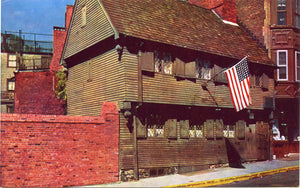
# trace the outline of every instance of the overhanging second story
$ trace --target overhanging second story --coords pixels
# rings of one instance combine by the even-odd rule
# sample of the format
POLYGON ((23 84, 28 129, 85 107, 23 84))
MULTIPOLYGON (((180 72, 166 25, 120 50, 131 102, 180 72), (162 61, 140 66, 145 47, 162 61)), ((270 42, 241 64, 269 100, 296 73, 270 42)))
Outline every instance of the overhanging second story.
POLYGON ((77 0, 75 6, 63 53, 62 62, 69 69, 68 88, 69 109, 80 109, 82 113, 100 100, 174 104, 184 105, 232 107, 230 95, 223 70, 232 66, 247 55, 251 77, 251 89, 254 93, 253 108, 258 109, 264 109, 264 99, 271 96, 274 89, 273 76, 275 65, 268 57, 267 51, 259 45, 243 27, 225 22, 212 11, 195 6, 183 1, 177 0, 148 1, 122 0, 113 1, 109 0, 91 0, 87 1, 77 0))

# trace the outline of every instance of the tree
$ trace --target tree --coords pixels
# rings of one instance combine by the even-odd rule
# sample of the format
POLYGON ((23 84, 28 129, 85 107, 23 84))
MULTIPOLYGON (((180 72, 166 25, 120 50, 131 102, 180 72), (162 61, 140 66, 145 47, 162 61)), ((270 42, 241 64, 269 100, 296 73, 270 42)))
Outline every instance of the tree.
POLYGON ((56 97, 65 101, 67 100, 66 83, 67 79, 67 75, 64 70, 65 70, 63 67, 61 70, 60 68, 56 74, 56 76, 58 80, 58 82, 56 86, 55 93, 56 97))

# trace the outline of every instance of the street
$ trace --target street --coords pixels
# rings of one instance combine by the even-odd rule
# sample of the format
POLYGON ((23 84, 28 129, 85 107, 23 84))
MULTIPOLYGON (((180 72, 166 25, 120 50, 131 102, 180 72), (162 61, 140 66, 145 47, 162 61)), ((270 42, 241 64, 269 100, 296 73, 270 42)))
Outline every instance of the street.
POLYGON ((299 185, 299 170, 292 170, 294 171, 289 171, 275 174, 261 177, 262 178, 256 178, 248 180, 236 182, 233 183, 216 186, 214 187, 298 187, 299 185))

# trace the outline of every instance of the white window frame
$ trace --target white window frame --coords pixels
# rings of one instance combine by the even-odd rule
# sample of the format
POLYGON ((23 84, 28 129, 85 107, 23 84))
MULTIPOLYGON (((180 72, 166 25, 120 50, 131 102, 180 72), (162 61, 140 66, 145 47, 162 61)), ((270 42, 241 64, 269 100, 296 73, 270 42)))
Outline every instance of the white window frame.
POLYGON ((15 81, 13 80, 8 79, 7 82, 7 90, 10 91, 14 91, 15 89, 15 81))
POLYGON ((8 61, 7 66, 10 67, 15 68, 17 65, 16 66, 17 62, 17 55, 15 54, 8 54, 8 61))
POLYGON ((300 82, 300 75, 298 75, 297 76, 298 71, 298 67, 300 70, 300 66, 298 66, 297 58, 297 54, 299 54, 300 56, 300 51, 295 51, 295 77, 296 75, 295 80, 298 82, 300 82), (297 79, 298 77, 299 76, 299 79, 297 79))
POLYGON ((279 67, 277 70, 277 80, 280 81, 287 81, 288 79, 288 51, 286 50, 277 50, 277 58, 276 56, 277 60, 277 66, 279 67), (286 56, 286 65, 279 65, 279 53, 281 52, 285 52, 286 56), (279 76, 279 69, 281 67, 285 67, 286 69, 286 78, 284 79, 280 79, 279 76))

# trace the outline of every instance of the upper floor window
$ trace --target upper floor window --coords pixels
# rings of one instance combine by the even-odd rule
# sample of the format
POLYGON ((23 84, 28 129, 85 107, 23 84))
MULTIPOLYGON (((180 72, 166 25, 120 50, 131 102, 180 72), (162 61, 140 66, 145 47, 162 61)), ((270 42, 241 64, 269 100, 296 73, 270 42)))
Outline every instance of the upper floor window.
POLYGON ((16 67, 17 56, 14 54, 9 54, 8 57, 8 67, 16 67))
POLYGON ((295 55, 296 70, 296 81, 300 81, 300 52, 296 52, 295 55))
POLYGON ((288 54, 287 50, 278 50, 277 53, 277 67, 278 65, 277 74, 277 80, 287 80, 288 78, 288 65, 287 52, 288 54))
POLYGON ((85 5, 84 5, 81 10, 81 19, 82 17, 81 21, 81 25, 82 27, 86 25, 86 12, 87 10, 85 5))
POLYGON ((277 24, 280 25, 286 25, 286 0, 277 0, 277 24))
POLYGON ((196 60, 196 78, 198 78, 210 80, 211 78, 211 73, 210 62, 209 60, 205 60, 198 58, 196 60))
POLYGON ((164 52, 160 54, 156 51, 154 53, 155 68, 155 72, 159 72, 167 74, 172 74, 172 58, 171 53, 168 53, 164 52))
POLYGON ((300 0, 295 0, 295 25, 296 27, 300 27, 300 0))

